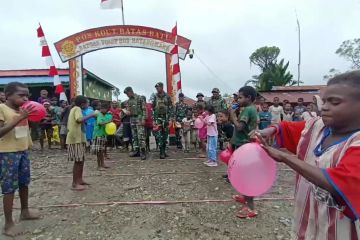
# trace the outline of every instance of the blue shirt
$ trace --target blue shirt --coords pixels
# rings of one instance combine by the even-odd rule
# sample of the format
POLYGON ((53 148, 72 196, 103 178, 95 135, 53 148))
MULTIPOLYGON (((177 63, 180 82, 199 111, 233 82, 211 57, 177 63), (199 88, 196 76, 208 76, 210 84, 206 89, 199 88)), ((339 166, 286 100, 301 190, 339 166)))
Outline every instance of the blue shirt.
POLYGON ((271 123, 272 116, 270 112, 260 112, 259 115, 260 120, 259 127, 260 130, 267 128, 271 123))

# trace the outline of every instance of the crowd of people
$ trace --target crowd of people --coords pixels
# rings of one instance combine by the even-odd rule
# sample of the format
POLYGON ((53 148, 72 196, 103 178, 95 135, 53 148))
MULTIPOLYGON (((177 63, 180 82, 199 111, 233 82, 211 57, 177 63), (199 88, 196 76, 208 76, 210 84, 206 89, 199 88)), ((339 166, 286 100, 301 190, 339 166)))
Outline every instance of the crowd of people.
MULTIPOLYGON (((50 149, 54 125, 58 126, 62 149, 68 150, 68 159, 74 162, 72 190, 77 191, 85 190, 88 184, 83 178, 83 169, 86 155, 89 150, 96 154, 99 171, 108 168, 105 162, 108 147, 122 147, 130 150, 130 157, 139 157, 145 161, 150 150, 149 141, 150 135, 154 135, 161 159, 168 157, 169 132, 175 131, 177 148, 189 153, 192 144, 207 167, 218 167, 218 149, 229 148, 233 151, 256 138, 268 154, 276 161, 285 163, 299 174, 297 178, 295 204, 294 232, 299 239, 329 239, 328 234, 334 234, 340 239, 355 239, 354 221, 358 220, 359 208, 359 190, 360 128, 360 71, 355 71, 332 78, 322 98, 314 95, 313 102, 305 106, 301 97, 294 107, 285 99, 281 104, 279 98, 275 97, 270 105, 268 101, 258 95, 255 89, 249 86, 241 87, 234 96, 234 100, 229 106, 221 96, 218 88, 212 89, 212 96, 208 101, 204 101, 204 94, 197 93, 197 100, 193 106, 188 106, 184 100, 184 94, 180 93, 175 104, 164 90, 164 85, 160 82, 155 85, 156 92, 151 95, 148 104, 145 97, 135 93, 132 87, 126 87, 124 91, 128 98, 119 106, 118 102, 92 101, 83 96, 77 96, 69 103, 62 101, 58 107, 57 99, 48 97, 48 91, 42 91, 38 101, 44 105, 47 113, 45 118, 32 128, 40 133, 40 142, 42 149, 46 138, 50 149), (109 135, 105 127, 112 122, 117 126, 116 135, 109 135), (277 148, 287 148, 287 152, 281 151, 277 148)), ((19 189, 21 204, 21 218, 26 219, 37 219, 39 214, 28 209, 28 186, 30 182, 30 163, 27 152, 32 143, 27 119, 34 111, 33 107, 20 108, 28 100, 29 90, 24 84, 14 82, 7 85, 4 93, 0 93, 0 143, 1 183, 4 205, 5 224, 4 233, 10 236, 16 235, 17 230, 12 218, 12 209, 15 191, 19 189)), ((244 205, 237 215, 240 218, 252 218, 259 215, 254 206, 253 196, 235 195, 234 199, 244 205)))

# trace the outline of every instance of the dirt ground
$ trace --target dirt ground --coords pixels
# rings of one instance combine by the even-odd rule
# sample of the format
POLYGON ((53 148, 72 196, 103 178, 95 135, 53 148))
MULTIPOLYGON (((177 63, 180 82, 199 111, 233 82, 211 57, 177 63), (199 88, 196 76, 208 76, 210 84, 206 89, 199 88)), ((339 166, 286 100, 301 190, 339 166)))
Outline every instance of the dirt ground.
MULTIPOLYGON (((234 217, 241 205, 231 200, 231 196, 236 193, 231 186, 222 179, 221 175, 226 172, 226 166, 222 164, 216 168, 210 168, 202 164, 203 160, 196 158, 195 152, 185 154, 170 147, 168 160, 159 160, 157 152, 152 152, 148 161, 127 158, 128 153, 120 153, 119 149, 110 152, 112 168, 104 172, 97 171, 95 157, 90 155, 87 159, 85 166, 86 180, 92 184, 85 192, 74 192, 70 190, 72 165, 66 159, 66 153, 58 149, 42 151, 31 151, 32 169, 32 183, 30 187, 30 205, 40 208, 42 217, 39 221, 21 222, 28 232, 24 235, 15 239, 47 240, 116 239, 182 239, 219 239, 223 240, 238 239, 290 239, 290 228, 293 205, 293 200, 280 200, 293 196, 294 178, 294 173, 283 165, 278 165, 278 178, 276 183, 269 193, 261 197, 278 198, 274 200, 260 200, 255 203, 260 215, 256 219, 242 220, 234 217), (185 201, 184 203, 162 204, 145 204, 123 205, 122 202, 147 201, 161 201, 185 201), (217 202, 190 202, 199 200, 225 200, 217 202), (101 203, 104 205, 95 205, 91 203, 101 203), (73 207, 69 204, 80 204, 73 207)), ((19 210, 16 210, 14 215, 18 220, 19 210)), ((0 225, 4 222, 1 210, 0 225)), ((14 206, 19 207, 18 197, 14 206)), ((0 235, 0 239, 12 239, 4 237, 0 235)))

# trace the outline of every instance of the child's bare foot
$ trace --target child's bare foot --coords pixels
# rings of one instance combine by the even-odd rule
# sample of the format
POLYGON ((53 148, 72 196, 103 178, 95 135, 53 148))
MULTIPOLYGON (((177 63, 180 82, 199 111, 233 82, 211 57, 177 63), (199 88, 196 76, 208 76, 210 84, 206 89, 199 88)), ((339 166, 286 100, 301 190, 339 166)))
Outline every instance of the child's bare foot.
POLYGON ((3 233, 4 235, 9 237, 13 237, 25 234, 25 233, 24 229, 20 226, 19 225, 15 225, 13 222, 12 224, 8 224, 4 226, 3 233))
POLYGON ((86 189, 83 185, 77 184, 73 184, 71 189, 74 191, 82 191, 86 189))
POLYGON ((198 154, 200 155, 197 157, 202 158, 206 158, 206 155, 202 154, 198 154))
POLYGON ((107 169, 111 167, 110 166, 105 164, 103 164, 102 167, 103 168, 107 169))
POLYGON ((40 218, 40 215, 38 210, 36 209, 30 209, 29 208, 21 210, 20 219, 21 220, 35 220, 40 218))
POLYGON ((91 184, 86 182, 82 180, 80 184, 80 185, 87 186, 91 185, 91 184))
POLYGON ((100 171, 106 171, 106 169, 102 167, 98 167, 97 170, 100 171))

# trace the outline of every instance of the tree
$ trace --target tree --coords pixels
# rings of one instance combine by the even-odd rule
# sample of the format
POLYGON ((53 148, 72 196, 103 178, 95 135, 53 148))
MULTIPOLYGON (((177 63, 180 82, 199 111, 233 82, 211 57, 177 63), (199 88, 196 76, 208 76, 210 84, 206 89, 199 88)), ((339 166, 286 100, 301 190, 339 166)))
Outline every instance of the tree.
POLYGON ((118 88, 115 88, 113 91, 113 96, 117 99, 115 100, 119 101, 120 91, 118 88))
POLYGON ((285 86, 287 85, 292 86, 298 83, 293 80, 293 75, 288 71, 289 61, 285 65, 283 58, 278 64, 277 58, 280 53, 280 49, 277 47, 263 47, 256 50, 250 57, 250 61, 261 69, 262 73, 258 75, 253 76, 253 79, 247 81, 245 85, 251 84, 255 86, 257 90, 262 91, 267 91, 271 90, 273 86, 285 86))
POLYGON ((266 71, 270 66, 276 63, 276 60, 280 53, 280 49, 279 48, 274 46, 273 47, 269 47, 265 46, 258 49, 249 57, 250 61, 250 63, 252 63, 256 65, 260 68, 262 72, 266 71))
POLYGON ((355 69, 360 69, 360 38, 358 38, 356 39, 348 40, 344 41, 336 51, 337 52, 335 53, 344 58, 352 63, 352 68, 355 69))
POLYGON ((332 70, 331 68, 327 74, 323 76, 323 79, 327 81, 328 80, 342 73, 338 70, 334 68, 332 68, 332 70))

